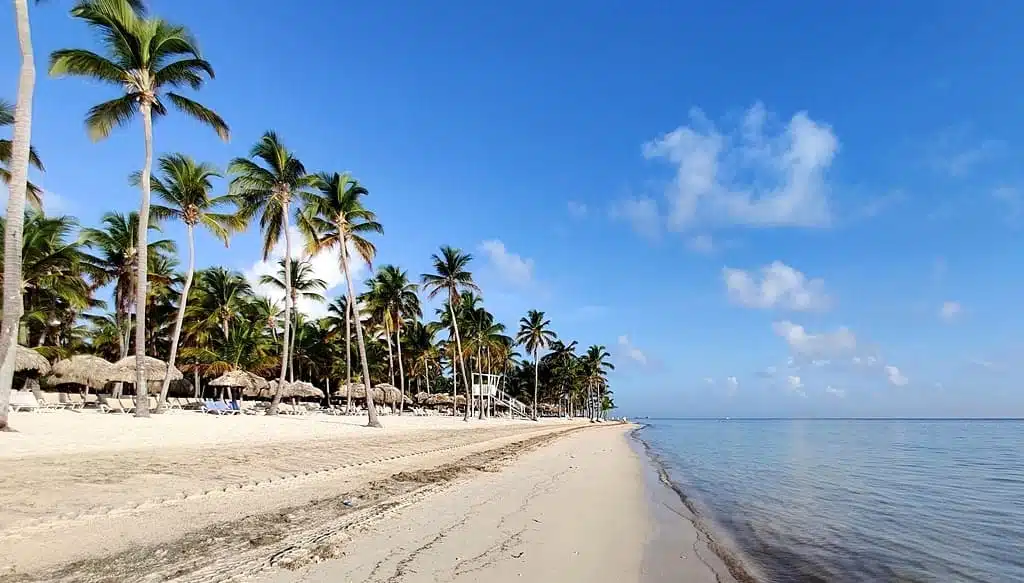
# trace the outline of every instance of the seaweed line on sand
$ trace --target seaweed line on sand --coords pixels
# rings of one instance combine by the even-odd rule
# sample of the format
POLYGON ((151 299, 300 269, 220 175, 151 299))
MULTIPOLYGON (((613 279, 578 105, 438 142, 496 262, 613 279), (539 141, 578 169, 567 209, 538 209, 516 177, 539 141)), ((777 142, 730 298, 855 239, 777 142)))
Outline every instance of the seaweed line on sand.
POLYGON ((642 430, 650 425, 643 424, 630 432, 630 437, 643 446, 644 451, 656 472, 660 482, 674 492, 693 517, 679 516, 689 522, 706 540, 710 549, 726 566, 731 576, 739 583, 759 583, 758 578, 753 575, 736 552, 723 545, 716 540, 714 531, 701 518, 701 514, 696 506, 690 498, 676 483, 671 480, 664 463, 646 440, 639 435, 642 430))

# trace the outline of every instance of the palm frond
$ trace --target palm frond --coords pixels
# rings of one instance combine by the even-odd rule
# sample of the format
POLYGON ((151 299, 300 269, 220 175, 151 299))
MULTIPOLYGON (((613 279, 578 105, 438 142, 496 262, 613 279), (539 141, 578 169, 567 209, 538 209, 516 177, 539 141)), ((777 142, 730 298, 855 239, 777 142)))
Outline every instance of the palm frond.
POLYGON ((139 96, 135 94, 128 94, 91 107, 86 118, 86 126, 90 137, 94 142, 107 138, 114 127, 126 125, 139 112, 138 103, 139 96))
POLYGON ((214 111, 190 99, 172 92, 167 92, 167 97, 180 111, 215 130, 222 140, 229 141, 230 137, 230 131, 225 121, 214 111))

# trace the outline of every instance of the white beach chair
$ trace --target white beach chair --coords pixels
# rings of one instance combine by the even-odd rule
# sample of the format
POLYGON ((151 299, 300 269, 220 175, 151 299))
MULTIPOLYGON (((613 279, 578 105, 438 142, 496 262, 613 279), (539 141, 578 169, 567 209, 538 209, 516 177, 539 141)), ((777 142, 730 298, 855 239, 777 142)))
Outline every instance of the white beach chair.
POLYGON ((61 402, 59 395, 55 393, 50 393, 43 391, 40 393, 41 397, 38 402, 40 408, 46 410, 56 410, 65 408, 65 403, 61 402))
POLYGON ((30 411, 35 412, 40 410, 41 408, 34 394, 30 391, 12 391, 11 394, 9 407, 11 411, 17 412, 24 411, 30 411))

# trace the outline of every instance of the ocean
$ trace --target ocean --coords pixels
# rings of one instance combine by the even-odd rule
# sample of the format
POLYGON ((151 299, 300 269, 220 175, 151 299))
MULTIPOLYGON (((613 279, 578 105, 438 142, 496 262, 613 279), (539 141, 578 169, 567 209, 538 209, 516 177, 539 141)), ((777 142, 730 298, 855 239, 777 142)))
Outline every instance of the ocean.
POLYGON ((881 583, 968 582, 1003 583, 1024 582, 1024 420, 645 420, 649 425, 636 433, 707 528, 746 565, 750 576, 766 583, 816 583, 877 582, 881 583))

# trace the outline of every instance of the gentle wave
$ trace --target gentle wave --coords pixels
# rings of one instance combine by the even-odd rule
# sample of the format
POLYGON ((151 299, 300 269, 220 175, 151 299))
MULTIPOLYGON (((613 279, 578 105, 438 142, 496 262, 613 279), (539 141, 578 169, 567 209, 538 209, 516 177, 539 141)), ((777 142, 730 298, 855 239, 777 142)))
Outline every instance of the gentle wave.
POLYGON ((689 421, 652 421, 640 434, 694 510, 725 530, 763 579, 772 583, 891 581, 913 583, 960 581, 976 583, 1024 582, 1024 558, 1021 553, 1024 529, 1024 422, 1004 421, 829 420, 689 421))

